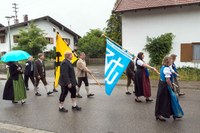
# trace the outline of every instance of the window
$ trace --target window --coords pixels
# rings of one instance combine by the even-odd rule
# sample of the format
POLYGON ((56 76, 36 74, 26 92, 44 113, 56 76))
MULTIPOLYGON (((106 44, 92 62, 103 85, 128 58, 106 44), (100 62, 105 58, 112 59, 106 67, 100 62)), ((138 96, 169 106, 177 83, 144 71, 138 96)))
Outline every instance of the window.
POLYGON ((46 37, 46 39, 48 42, 48 44, 54 44, 54 39, 50 37, 46 37))
POLYGON ((57 29, 53 28, 53 32, 56 32, 56 30, 57 29))
POLYGON ((181 44, 181 62, 189 62, 196 61, 200 61, 200 43, 196 43, 196 42, 194 43, 189 43, 181 44))
POLYGON ((66 38, 63 38, 63 39, 68 45, 69 47, 70 43, 70 39, 66 38))
POLYGON ((200 60, 200 43, 198 44, 194 44, 193 47, 193 60, 200 60))
POLYGON ((0 36, 0 43, 5 43, 5 36, 0 36))
POLYGON ((19 35, 14 35, 13 37, 13 41, 14 43, 18 43, 19 35))

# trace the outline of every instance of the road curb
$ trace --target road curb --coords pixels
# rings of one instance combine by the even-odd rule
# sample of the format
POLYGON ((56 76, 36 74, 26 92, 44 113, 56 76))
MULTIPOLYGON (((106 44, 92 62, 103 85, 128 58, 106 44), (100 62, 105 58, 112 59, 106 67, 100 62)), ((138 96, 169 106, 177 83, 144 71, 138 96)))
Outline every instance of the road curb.
MULTIPOLYGON (((200 90, 200 88, 196 87, 187 87, 181 86, 181 89, 187 89, 200 90)), ((119 83, 115 86, 121 86, 126 87, 126 84, 121 84, 119 83)), ((96 83, 90 83, 90 85, 99 85, 96 83)), ((155 88, 159 86, 155 85, 151 85, 151 87, 154 87, 155 88)), ((105 83, 100 83, 101 85, 105 85, 105 83)))

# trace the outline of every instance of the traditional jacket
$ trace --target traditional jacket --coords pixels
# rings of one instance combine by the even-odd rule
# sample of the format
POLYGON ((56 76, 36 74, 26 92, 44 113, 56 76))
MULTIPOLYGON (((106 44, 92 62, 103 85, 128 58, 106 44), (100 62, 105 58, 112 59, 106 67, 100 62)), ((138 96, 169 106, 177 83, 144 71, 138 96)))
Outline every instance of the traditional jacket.
POLYGON ((91 71, 87 68, 85 60, 84 60, 80 58, 77 62, 76 66, 77 64, 77 77, 86 77, 87 76, 87 72, 89 72, 91 71))

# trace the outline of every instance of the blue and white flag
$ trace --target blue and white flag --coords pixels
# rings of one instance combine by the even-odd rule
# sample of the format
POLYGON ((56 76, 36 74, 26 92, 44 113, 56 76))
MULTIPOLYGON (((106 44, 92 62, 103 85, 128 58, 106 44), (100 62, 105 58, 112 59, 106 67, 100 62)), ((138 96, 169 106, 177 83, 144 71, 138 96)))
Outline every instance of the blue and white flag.
POLYGON ((106 51, 105 68, 105 72, 104 76, 105 80, 105 90, 107 95, 111 95, 112 92, 116 84, 123 73, 124 71, 127 67, 129 63, 132 58, 133 57, 124 51, 119 47, 118 46, 108 39, 106 39, 106 51))

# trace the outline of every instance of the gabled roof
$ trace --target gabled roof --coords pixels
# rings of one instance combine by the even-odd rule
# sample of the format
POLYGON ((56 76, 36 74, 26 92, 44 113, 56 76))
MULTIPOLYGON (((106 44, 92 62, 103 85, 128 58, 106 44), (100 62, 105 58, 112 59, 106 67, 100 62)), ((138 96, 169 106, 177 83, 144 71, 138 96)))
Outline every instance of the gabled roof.
POLYGON ((156 8, 165 7, 180 6, 185 5, 200 4, 200 0, 119 0, 115 7, 114 8, 114 12, 122 12, 134 10, 151 9, 156 8))
MULTIPOLYGON (((74 36, 79 37, 77 38, 81 38, 82 37, 71 30, 60 23, 54 19, 49 16, 45 16, 43 17, 39 17, 41 18, 34 19, 24 22, 23 22, 16 24, 10 26, 11 30, 13 28, 20 27, 28 25, 28 23, 32 22, 33 21, 34 22, 42 20, 48 21, 57 26, 61 29, 62 29, 67 32, 73 35, 74 36)), ((1 31, 5 30, 7 27, 1 27, 0 30, 1 31)))
POLYGON ((0 23, 0 28, 3 27, 5 26, 0 23))

